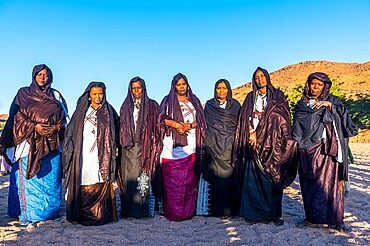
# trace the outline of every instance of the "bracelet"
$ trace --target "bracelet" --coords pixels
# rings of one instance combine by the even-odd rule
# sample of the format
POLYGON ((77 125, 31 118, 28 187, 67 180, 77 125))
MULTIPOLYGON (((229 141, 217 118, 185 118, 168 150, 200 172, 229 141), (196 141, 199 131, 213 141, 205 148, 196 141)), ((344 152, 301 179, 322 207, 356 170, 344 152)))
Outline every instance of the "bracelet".
POLYGON ((248 131, 250 132, 248 133, 252 134, 257 131, 254 129, 252 129, 248 131))

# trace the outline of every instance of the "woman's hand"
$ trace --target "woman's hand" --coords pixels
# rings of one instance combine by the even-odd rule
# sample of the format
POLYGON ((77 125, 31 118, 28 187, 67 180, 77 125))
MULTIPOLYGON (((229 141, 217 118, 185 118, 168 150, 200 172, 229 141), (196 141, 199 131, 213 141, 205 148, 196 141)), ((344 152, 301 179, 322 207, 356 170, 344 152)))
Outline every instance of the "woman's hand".
POLYGON ((35 131, 41 135, 41 136, 48 137, 52 135, 60 130, 60 125, 52 125, 50 126, 39 123, 37 123, 35 127, 35 131))
POLYGON ((254 149, 256 149, 257 141, 256 131, 252 131, 254 132, 250 132, 249 138, 249 142, 250 146, 254 149))
POLYGON ((177 124, 179 124, 179 125, 177 129, 178 133, 182 135, 183 134, 187 134, 190 129, 190 123, 183 123, 181 122, 177 124))
POLYGON ((319 109, 321 107, 328 107, 328 108, 330 111, 332 107, 332 103, 328 101, 317 101, 319 102, 315 102, 313 105, 314 110, 315 109, 319 109))

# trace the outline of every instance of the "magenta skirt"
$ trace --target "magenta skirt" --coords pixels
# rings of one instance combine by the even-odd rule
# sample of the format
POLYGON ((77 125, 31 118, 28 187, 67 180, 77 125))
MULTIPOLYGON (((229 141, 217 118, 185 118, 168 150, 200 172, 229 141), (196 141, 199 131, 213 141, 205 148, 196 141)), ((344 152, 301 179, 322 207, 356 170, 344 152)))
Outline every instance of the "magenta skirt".
POLYGON ((177 221, 191 219, 195 213, 197 194, 197 189, 199 178, 195 172, 195 153, 184 158, 175 160, 167 159, 162 158, 162 187, 163 209, 165 217, 170 220, 177 221))

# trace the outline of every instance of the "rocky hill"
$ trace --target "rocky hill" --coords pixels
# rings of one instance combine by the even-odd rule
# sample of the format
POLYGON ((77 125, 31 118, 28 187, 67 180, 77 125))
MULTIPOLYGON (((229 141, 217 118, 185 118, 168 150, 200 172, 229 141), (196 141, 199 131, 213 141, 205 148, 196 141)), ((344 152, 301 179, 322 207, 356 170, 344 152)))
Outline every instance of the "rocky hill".
MULTIPOLYGON (((298 84, 304 85, 309 74, 315 72, 323 72, 329 75, 335 84, 339 85, 342 93, 346 95, 347 98, 351 98, 355 100, 358 98, 359 94, 366 94, 370 95, 370 61, 362 64, 358 63, 347 63, 323 61, 308 61, 292 65, 289 65, 273 72, 269 71, 270 73, 271 81, 274 86, 280 88, 286 95, 291 93, 292 89, 298 84)), ((233 89, 233 97, 241 103, 243 102, 248 92, 252 91, 251 82, 249 82, 241 86, 233 89)), ((351 142, 365 142, 370 143, 370 129, 361 129, 358 136, 351 138, 351 142)))
MULTIPOLYGON (((323 72, 329 75, 329 77, 337 82, 344 82, 340 86, 341 90, 346 94, 347 98, 350 97, 356 99, 356 95, 361 93, 366 94, 370 94, 370 61, 362 64, 358 63, 347 63, 323 61, 307 61, 296 64, 287 66, 273 72, 269 70, 272 83, 274 86, 279 88, 287 94, 289 94, 294 86, 298 84, 304 84, 309 74, 313 72, 323 72)), ((233 89, 233 97, 242 103, 246 95, 251 89, 251 83, 249 82, 244 85, 233 89)))

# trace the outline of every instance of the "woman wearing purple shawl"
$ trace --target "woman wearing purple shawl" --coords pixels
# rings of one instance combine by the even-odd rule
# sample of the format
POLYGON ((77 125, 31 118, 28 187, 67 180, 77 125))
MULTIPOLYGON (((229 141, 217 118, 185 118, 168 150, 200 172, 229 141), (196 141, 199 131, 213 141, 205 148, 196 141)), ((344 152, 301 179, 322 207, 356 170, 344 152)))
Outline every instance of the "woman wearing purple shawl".
POLYGON ((137 218, 146 217, 154 217, 154 206, 155 202, 151 183, 156 167, 155 158, 158 134, 157 125, 159 106, 157 102, 148 97, 146 88, 145 81, 139 77, 134 77, 129 83, 127 96, 122 105, 120 111, 120 132, 119 137, 122 148, 122 156, 120 170, 120 189, 122 194, 121 201, 121 217, 133 217, 137 218))
POLYGON ((357 135, 357 128, 354 124, 346 108, 339 98, 330 94, 330 90, 332 83, 327 75, 320 72, 309 74, 302 97, 295 107, 294 112, 293 138, 298 142, 299 174, 306 218, 306 222, 317 224, 328 224, 332 228, 341 231, 346 231, 349 229, 343 224, 344 214, 344 192, 343 188, 344 182, 348 180, 348 141, 351 136, 357 135))
POLYGON ((273 87, 271 83, 269 74, 265 69, 258 67, 254 73, 252 79, 252 83, 253 91, 248 94, 240 111, 236 133, 233 158, 235 167, 237 190, 237 197, 240 198, 239 205, 239 216, 243 217, 248 223, 253 224, 257 222, 263 222, 267 223, 273 221, 276 226, 281 226, 285 222, 281 219, 282 213, 282 199, 283 189, 292 183, 296 175, 296 162, 294 158, 296 150, 296 143, 291 136, 291 130, 290 113, 287 101, 282 91, 273 87))
POLYGON ((83 225, 100 225, 117 221, 116 207, 113 187, 112 183, 115 179, 116 175, 116 145, 118 141, 118 129, 119 119, 116 112, 106 99, 106 88, 104 82, 91 82, 77 101, 76 109, 66 130, 65 139, 63 146, 63 165, 65 180, 65 184, 67 188, 66 214, 68 222, 75 223, 79 223, 83 225))
POLYGON ((173 77, 171 89, 169 93, 163 100, 160 106, 159 124, 160 132, 160 138, 158 151, 161 155, 160 160, 162 167, 162 189, 163 209, 165 217, 170 220, 179 221, 192 218, 195 212, 197 196, 197 189, 202 160, 202 153, 201 152, 203 139, 205 138, 206 123, 204 113, 200 101, 192 92, 185 75, 179 73, 173 77))
POLYGON ((10 184, 8 202, 8 213, 11 217, 18 218, 25 224, 56 218, 60 218, 59 216, 61 201, 62 183, 60 147, 63 137, 64 130, 66 122, 67 111, 66 104, 61 94, 51 87, 53 80, 52 71, 44 64, 34 66, 32 74, 32 82, 30 86, 21 88, 15 97, 10 109, 10 113, 0 140, 2 154, 7 158, 7 162, 12 165, 10 180, 10 184))

